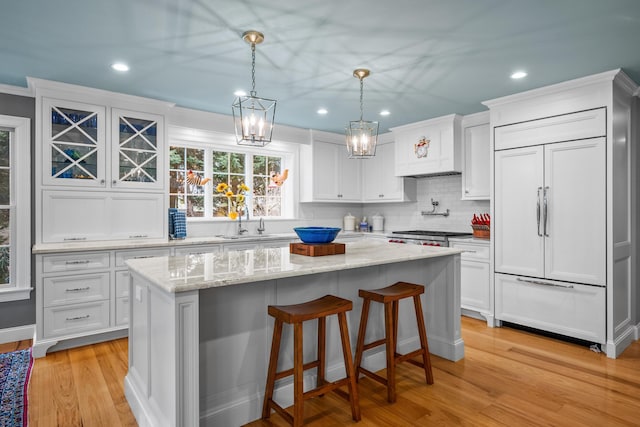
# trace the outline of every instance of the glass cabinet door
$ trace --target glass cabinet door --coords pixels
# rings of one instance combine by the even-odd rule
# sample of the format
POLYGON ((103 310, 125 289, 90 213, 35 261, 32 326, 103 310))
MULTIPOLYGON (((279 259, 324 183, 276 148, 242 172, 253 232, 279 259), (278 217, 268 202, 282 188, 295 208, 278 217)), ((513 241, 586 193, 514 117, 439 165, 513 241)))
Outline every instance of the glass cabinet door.
POLYGON ((163 121, 161 116, 137 112, 132 112, 114 109, 112 118, 113 126, 113 141, 114 149, 112 153, 112 187, 140 187, 144 188, 163 187, 164 176, 161 171, 163 165, 162 144, 163 121))
POLYGON ((105 133, 104 127, 105 108, 91 105, 50 99, 43 99, 44 124, 43 133, 44 150, 43 179, 45 184, 66 185, 105 186, 104 155, 105 133))

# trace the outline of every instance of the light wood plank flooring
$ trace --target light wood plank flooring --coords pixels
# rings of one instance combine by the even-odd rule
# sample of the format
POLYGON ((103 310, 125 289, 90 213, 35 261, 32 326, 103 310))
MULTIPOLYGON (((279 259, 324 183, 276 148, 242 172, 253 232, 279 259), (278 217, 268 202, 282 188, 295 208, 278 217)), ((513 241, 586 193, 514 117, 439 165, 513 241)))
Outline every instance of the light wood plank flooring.
MULTIPOLYGON (((640 342, 636 342, 619 358, 614 360, 580 346, 508 328, 487 328, 485 322, 463 317, 462 332, 466 347, 466 359, 456 363, 432 356, 435 384, 429 387, 421 379, 418 368, 404 363, 398 367, 398 401, 392 405, 387 403, 385 389, 367 378, 360 379, 362 422, 353 425, 367 426, 640 426, 640 342)), ((49 354, 46 358, 36 359, 29 392, 29 412, 30 426, 127 426, 136 424, 123 395, 123 380, 127 367, 127 339, 119 340, 49 354)), ((332 394, 305 403, 305 419, 308 426, 340 426, 352 424, 348 402, 332 394)), ((287 426, 281 418, 275 413, 269 421, 255 421, 250 426, 287 426)))

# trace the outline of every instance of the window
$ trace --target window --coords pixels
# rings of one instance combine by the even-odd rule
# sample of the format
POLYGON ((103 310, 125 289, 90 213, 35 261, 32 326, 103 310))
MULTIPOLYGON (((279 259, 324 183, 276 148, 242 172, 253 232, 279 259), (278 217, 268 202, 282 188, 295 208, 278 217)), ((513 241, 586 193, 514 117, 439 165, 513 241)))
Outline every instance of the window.
POLYGON ((233 151, 216 147, 194 147, 174 145, 169 148, 170 166, 170 207, 185 209, 188 217, 219 218, 227 218, 233 209, 233 204, 224 192, 217 191, 216 187, 221 183, 227 184, 231 192, 237 194, 242 183, 249 187, 245 201, 249 217, 262 217, 279 218, 284 217, 287 211, 286 186, 276 186, 271 179, 271 174, 281 174, 289 156, 285 154, 272 153, 268 155, 233 151))
POLYGON ((9 301, 21 299, 28 299, 31 288, 30 279, 30 247, 31 243, 30 228, 30 164, 29 159, 30 137, 30 119, 0 115, 0 301, 9 301))

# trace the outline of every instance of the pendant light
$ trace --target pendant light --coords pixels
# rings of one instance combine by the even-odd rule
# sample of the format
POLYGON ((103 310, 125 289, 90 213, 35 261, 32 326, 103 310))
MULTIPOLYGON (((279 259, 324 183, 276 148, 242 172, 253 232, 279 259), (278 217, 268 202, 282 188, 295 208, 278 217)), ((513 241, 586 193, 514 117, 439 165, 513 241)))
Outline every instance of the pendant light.
POLYGON ((232 108, 237 144, 243 145, 263 147, 271 141, 274 122, 276 105, 276 100, 257 97, 255 86, 255 46, 264 40, 264 35, 257 31, 251 30, 243 33, 242 38, 251 45, 252 57, 252 89, 249 96, 238 96, 234 101, 232 108))
POLYGON ((349 126, 346 130, 346 137, 347 149, 349 154, 349 158, 369 158, 375 156, 378 132, 378 121, 367 121, 363 120, 363 79, 370 75, 369 69, 355 69, 352 75, 360 80, 360 120, 356 121, 350 121, 349 126))

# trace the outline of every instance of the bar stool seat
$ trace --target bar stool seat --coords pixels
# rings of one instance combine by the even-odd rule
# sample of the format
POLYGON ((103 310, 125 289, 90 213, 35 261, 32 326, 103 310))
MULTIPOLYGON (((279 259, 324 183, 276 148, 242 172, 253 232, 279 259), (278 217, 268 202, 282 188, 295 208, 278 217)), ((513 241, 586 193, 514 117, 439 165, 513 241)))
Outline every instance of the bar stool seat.
POLYGON ((405 361, 423 368, 427 384, 434 384, 425 326, 421 304, 420 295, 424 293, 424 286, 405 282, 398 282, 387 287, 373 290, 359 290, 359 296, 364 299, 357 341, 355 368, 357 376, 363 374, 381 383, 387 387, 387 401, 396 402, 396 393, 395 368, 397 364, 405 361), (404 354, 397 353, 398 318, 399 299, 413 298, 420 342, 420 349, 404 354), (371 301, 384 304, 385 320, 385 337, 367 344, 364 343, 370 305, 371 301), (364 351, 384 344, 386 347, 386 361, 387 371, 386 378, 366 369, 361 366, 364 351), (413 359, 417 355, 422 355, 422 363, 413 359))
POLYGON ((303 407, 304 401, 317 396, 321 396, 330 391, 335 392, 350 402, 353 420, 357 421, 361 418, 355 372, 353 363, 345 312, 352 310, 352 301, 331 295, 326 296, 304 303, 292 305, 268 306, 268 312, 275 320, 262 415, 262 419, 269 419, 272 408, 294 426, 303 426, 303 407), (326 316, 337 315, 339 324, 346 374, 345 378, 332 382, 325 381, 326 316), (283 323, 292 324, 294 328, 294 367, 277 373, 277 364, 283 327, 283 323), (303 321, 318 319, 318 344, 317 359, 311 362, 303 363, 303 321), (273 400, 273 396, 275 381, 293 375, 294 379, 294 405, 293 416, 273 400), (315 389, 304 392, 303 387, 303 378, 304 370, 317 368, 317 385, 315 389), (348 394, 338 388, 348 385, 348 394))

